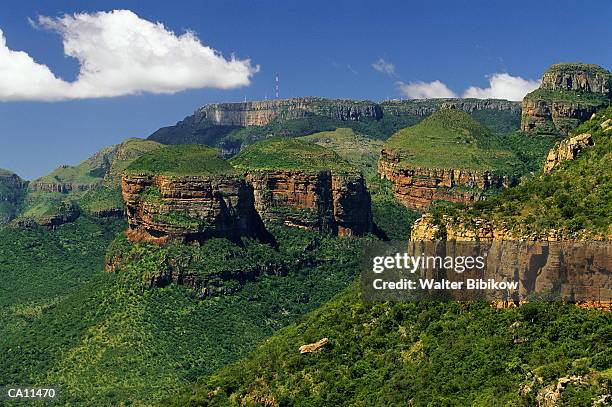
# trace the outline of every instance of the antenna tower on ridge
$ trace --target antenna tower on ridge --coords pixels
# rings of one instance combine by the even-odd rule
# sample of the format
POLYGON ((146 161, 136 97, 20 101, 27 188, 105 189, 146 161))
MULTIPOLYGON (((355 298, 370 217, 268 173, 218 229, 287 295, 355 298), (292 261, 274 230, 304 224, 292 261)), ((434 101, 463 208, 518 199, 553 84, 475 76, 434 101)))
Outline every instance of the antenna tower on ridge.
POLYGON ((275 96, 277 100, 279 97, 279 76, 277 73, 275 76, 275 96))

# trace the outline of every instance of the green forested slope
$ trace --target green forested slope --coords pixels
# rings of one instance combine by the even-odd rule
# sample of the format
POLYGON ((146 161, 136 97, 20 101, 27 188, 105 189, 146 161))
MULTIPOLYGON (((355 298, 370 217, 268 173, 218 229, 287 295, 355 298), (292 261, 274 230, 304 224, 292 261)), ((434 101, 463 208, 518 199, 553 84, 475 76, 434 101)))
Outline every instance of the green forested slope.
POLYGON ((163 405, 190 406, 346 406, 351 405, 376 406, 403 405, 426 406, 535 406, 538 392, 546 392, 549 385, 556 386, 557 379, 572 375, 582 376, 583 384, 570 384, 561 399, 564 406, 589 406, 604 393, 612 380, 612 349, 608 346, 612 330, 612 314, 601 311, 580 309, 574 306, 551 303, 531 303, 516 309, 497 310, 484 303, 448 303, 426 302, 366 304, 361 300, 358 286, 354 285, 342 295, 312 313, 305 319, 280 331, 244 359, 223 369, 166 401, 163 405), (327 337, 330 343, 321 350, 310 354, 300 354, 298 347, 327 337))

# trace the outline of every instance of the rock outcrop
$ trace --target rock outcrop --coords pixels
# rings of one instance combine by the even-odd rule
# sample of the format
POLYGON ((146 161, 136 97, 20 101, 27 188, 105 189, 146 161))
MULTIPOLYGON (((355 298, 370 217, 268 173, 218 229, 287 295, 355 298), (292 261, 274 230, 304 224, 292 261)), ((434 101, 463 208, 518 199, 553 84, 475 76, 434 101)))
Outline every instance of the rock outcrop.
POLYGON ((549 173, 559 166, 560 166, 562 162, 575 159, 581 151, 588 147, 593 145, 593 139, 591 135, 592 134, 584 133, 569 138, 560 142, 557 146, 550 150, 545 161, 543 169, 544 173, 549 173))
POLYGON ((129 228, 126 233, 131 242, 144 241, 162 244, 170 240, 177 240, 187 242, 197 241, 214 237, 223 237, 234 240, 242 236, 257 236, 262 230, 262 224, 255 210, 252 190, 242 177, 229 175, 225 176, 163 176, 127 174, 122 177, 122 192, 125 205, 129 228))
POLYGON ((286 225, 314 230, 331 232, 340 236, 361 236, 371 231, 372 223, 371 203, 363 175, 359 172, 337 173, 329 170, 315 171, 293 170, 249 170, 246 176, 254 191, 255 206, 264 221, 280 222, 286 225))
POLYGON ((194 113, 194 119, 196 123, 206 122, 219 126, 261 126, 266 125, 281 115, 283 119, 296 119, 314 115, 328 117, 335 119, 360 121, 367 118, 379 120, 382 116, 382 110, 378 104, 366 101, 340 100, 333 100, 316 97, 302 97, 299 98, 259 101, 239 103, 222 103, 203 106, 194 113))
MULTIPOLYGON (((582 241, 568 241, 560 234, 553 230, 544 235, 535 236, 519 236, 505 228, 481 219, 470 219, 469 224, 453 222, 450 218, 436 219, 430 214, 426 214, 416 221, 411 231, 409 250, 419 254, 457 257, 471 255, 477 252, 484 257, 485 268, 476 276, 484 280, 492 279, 496 281, 519 281, 519 286, 509 299, 506 294, 499 292, 487 293, 487 298, 495 301, 497 305, 504 306, 499 301, 506 297, 505 306, 525 302, 532 296, 560 295, 563 299, 578 302, 581 306, 612 309, 611 248, 606 242, 582 241), (431 241, 442 241, 436 245, 431 241)), ((446 277, 460 281, 476 277, 471 274, 449 273, 446 277)), ((428 269, 424 273, 435 273, 440 271, 428 269)))
POLYGON ((468 203, 479 200, 487 189, 508 187, 515 182, 511 177, 494 174, 490 171, 482 171, 455 169, 434 169, 401 165, 399 155, 391 150, 383 149, 378 165, 378 171, 382 179, 390 180, 393 184, 394 193, 397 199, 407 207, 414 210, 425 210, 432 202, 440 200, 444 201, 468 203))
POLYGON ((554 64, 544 73, 541 85, 539 89, 525 96, 522 105, 521 131, 544 134, 557 134, 566 135, 581 123, 587 120, 598 110, 609 105, 612 97, 612 77, 610 72, 598 66, 594 65, 575 63, 554 64))

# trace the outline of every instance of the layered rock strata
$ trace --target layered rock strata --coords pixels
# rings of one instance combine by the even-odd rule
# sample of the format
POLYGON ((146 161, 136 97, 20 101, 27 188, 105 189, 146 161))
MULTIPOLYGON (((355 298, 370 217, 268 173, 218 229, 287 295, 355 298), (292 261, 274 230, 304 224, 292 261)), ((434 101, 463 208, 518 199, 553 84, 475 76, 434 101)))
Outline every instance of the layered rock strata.
POLYGON ((235 176, 183 176, 123 175, 122 180, 122 192, 129 228, 126 235, 132 242, 147 241, 162 244, 170 240, 177 240, 187 242, 197 241, 213 237, 224 237, 235 240, 241 236, 257 236, 262 230, 261 220, 255 210, 252 190, 243 178, 235 176))
POLYGON ((335 173, 329 170, 317 171, 287 170, 252 170, 247 173, 247 181, 253 186, 255 206, 263 220, 281 222, 287 225, 322 231, 328 231, 341 236, 357 236, 366 234, 371 230, 372 224, 371 202, 362 173, 357 172, 343 173, 335 173))
POLYGON ((554 64, 545 72, 539 89, 525 96, 522 103, 522 109, 521 130, 525 132, 566 135, 581 123, 589 119, 596 111, 609 105, 612 97, 612 77, 610 72, 598 66, 594 65, 575 63, 554 64))
POLYGON ((378 164, 378 171, 382 179, 390 180, 393 184, 394 193, 397 199, 407 207, 414 210, 425 210, 432 202, 440 200, 454 202, 470 203, 479 200, 487 189, 508 187, 515 181, 510 177, 495 174, 489 171, 481 171, 457 169, 434 169, 401 165, 399 155, 391 150, 383 149, 378 164))
MULTIPOLYGON (((497 227, 490 222, 482 220, 471 220, 469 225, 462 223, 454 223, 449 219, 435 220, 431 214, 427 214, 416 221, 411 231, 411 239, 408 250, 417 253, 435 254, 443 256, 473 256, 476 251, 484 255, 486 267, 478 273, 478 278, 485 280, 492 279, 496 281, 519 281, 519 287, 513 293, 489 292, 484 293, 487 298, 495 301, 497 305, 504 306, 526 302, 534 295, 543 296, 553 294, 563 299, 578 302, 581 306, 612 309, 612 246, 607 242, 581 241, 569 241, 553 230, 542 236, 519 236, 502 227, 497 227)), ((474 277, 469 273, 447 273, 445 277, 452 280, 461 281, 474 277)), ((441 270, 428 269, 424 271, 430 276, 438 275, 441 270)), ((449 293, 452 299, 454 295, 472 295, 468 293, 449 293)))

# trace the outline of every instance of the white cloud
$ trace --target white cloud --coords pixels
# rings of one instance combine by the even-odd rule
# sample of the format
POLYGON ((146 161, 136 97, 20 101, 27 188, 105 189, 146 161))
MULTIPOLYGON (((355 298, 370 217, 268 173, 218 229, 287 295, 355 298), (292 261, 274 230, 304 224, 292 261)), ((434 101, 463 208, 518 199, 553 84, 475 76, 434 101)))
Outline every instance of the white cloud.
POLYGON ((410 99, 440 98, 450 98, 457 97, 457 95, 443 83, 438 80, 430 82, 425 82, 419 81, 406 83, 402 82, 398 82, 397 85, 401 93, 406 97, 410 99))
POLYGON ((154 23, 140 18, 130 10, 117 10, 109 12, 85 13, 64 16, 59 18, 39 17, 38 24, 62 35, 65 55, 78 59, 81 68, 75 82, 67 82, 55 76, 47 66, 37 63, 25 52, 9 50, 2 32, 0 30, 0 100, 54 100, 109 97, 147 92, 156 93, 173 93, 188 89, 210 87, 226 89, 249 85, 251 76, 260 69, 252 65, 250 59, 239 60, 234 57, 227 59, 210 47, 203 45, 192 31, 179 35, 168 30, 160 23, 154 23))
POLYGON ((470 87, 464 92, 463 97, 470 98, 494 98, 521 101, 526 94, 536 89, 540 85, 540 81, 528 80, 518 76, 513 76, 506 73, 497 73, 489 76, 489 87, 485 88, 474 87, 470 87))
MULTIPOLYGON (((535 89, 540 85, 540 81, 528 80, 518 76, 513 76, 506 73, 496 73, 488 76, 489 83, 489 87, 483 88, 472 86, 466 89, 461 97, 466 98, 477 98, 481 99, 494 98, 518 101, 522 100, 525 95, 535 89)), ((400 92, 406 97, 411 99, 434 98, 453 98, 459 96, 439 80, 429 82, 422 82, 420 81, 407 83, 399 82, 397 84, 400 92)))
POLYGON ((395 68, 394 64, 391 63, 384 60, 383 58, 379 58, 377 61, 372 64, 372 67, 377 71, 390 76, 394 76, 395 74, 395 68))

